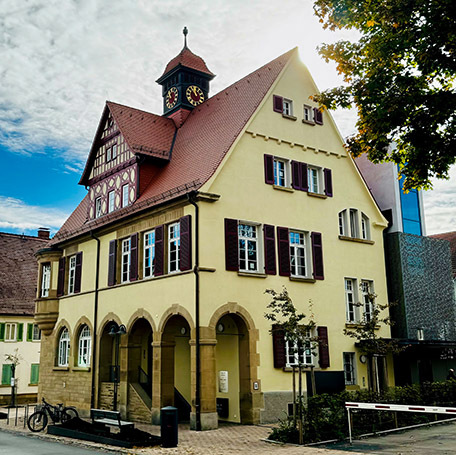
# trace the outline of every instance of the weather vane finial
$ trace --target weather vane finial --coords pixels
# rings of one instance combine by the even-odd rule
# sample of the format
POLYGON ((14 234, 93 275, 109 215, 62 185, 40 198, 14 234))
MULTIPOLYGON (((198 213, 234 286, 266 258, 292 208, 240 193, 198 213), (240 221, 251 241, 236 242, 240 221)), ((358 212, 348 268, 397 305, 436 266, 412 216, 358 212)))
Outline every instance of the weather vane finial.
POLYGON ((187 45, 187 38, 188 30, 186 26, 185 25, 183 30, 184 38, 184 46, 186 49, 187 45))

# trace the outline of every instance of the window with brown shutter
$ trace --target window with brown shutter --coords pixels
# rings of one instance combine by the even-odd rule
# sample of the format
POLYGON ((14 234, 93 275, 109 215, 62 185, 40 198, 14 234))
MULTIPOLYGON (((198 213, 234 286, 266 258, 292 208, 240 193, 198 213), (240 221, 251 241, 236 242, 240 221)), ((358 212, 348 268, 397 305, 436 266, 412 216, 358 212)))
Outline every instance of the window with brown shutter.
POLYGON ((238 236, 238 221, 233 219, 225 219, 225 252, 226 270, 233 271, 239 271, 238 236))
POLYGON ((134 233, 130 238, 130 261, 129 280, 132 281, 136 281, 138 278, 138 233, 134 233))
POLYGON ((301 183, 301 190, 307 192, 308 190, 308 168, 307 163, 302 163, 301 161, 300 165, 301 183))
POLYGON ((302 163, 296 161, 292 161, 291 163, 292 175, 292 188, 297 190, 301 190, 301 168, 300 164, 302 163))
POLYGON ((267 184, 274 184, 274 177, 273 162, 274 160, 272 155, 264 155, 264 162, 265 182, 267 184))
POLYGON ((324 278, 323 256, 322 247, 322 234, 317 232, 311 232, 312 247, 313 265, 313 269, 314 279, 319 280, 323 280, 324 278))
POLYGON ((272 326, 273 351, 274 368, 281 368, 285 367, 286 363, 285 340, 285 333, 283 329, 281 329, 280 325, 276 324, 272 326))
POLYGON ((289 232, 288 228, 282 227, 277 227, 278 252, 279 262, 279 276, 290 276, 290 257, 289 236, 289 232))
POLYGON ((274 95, 273 98, 273 108, 274 112, 283 113, 283 97, 276 95, 274 95))
POLYGON ((276 265, 275 242, 275 237, 274 226, 265 224, 263 228, 264 236, 265 261, 265 274, 276 275, 276 265))
POLYGON ((112 240, 109 244, 109 249, 108 272, 108 286, 112 286, 116 284, 116 269, 117 265, 116 261, 117 257, 117 240, 112 240))
POLYGON ((165 226, 161 225, 155 228, 155 246, 154 269, 154 276, 160 276, 164 274, 164 227, 165 226))
POLYGON ((58 275, 57 296, 59 297, 63 295, 64 294, 65 278, 65 273, 66 257, 63 257, 59 259, 58 275))
POLYGON ((331 169, 324 168, 324 173, 325 191, 325 195, 332 198, 333 194, 332 177, 332 173, 331 169))
POLYGON ((179 254, 180 258, 180 271, 190 270, 192 267, 192 262, 191 229, 191 217, 192 216, 188 215, 180 218, 180 250, 179 254))
POLYGON ((78 252, 76 255, 75 279, 74 286, 74 293, 79 293, 81 290, 81 286, 82 266, 82 252, 78 252))
POLYGON ((328 331, 327 327, 323 326, 319 326, 317 329, 318 339, 319 359, 319 363, 321 368, 328 368, 330 365, 329 346, 328 335, 328 331))

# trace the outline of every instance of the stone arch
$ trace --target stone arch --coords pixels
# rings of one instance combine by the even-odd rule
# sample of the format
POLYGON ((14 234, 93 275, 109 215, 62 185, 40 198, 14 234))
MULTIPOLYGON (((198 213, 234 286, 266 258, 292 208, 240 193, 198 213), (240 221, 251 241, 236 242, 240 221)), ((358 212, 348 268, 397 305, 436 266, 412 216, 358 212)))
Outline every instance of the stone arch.
POLYGON ((167 323, 171 317, 178 315, 183 317, 187 322, 190 328, 190 331, 194 331, 195 325, 192 317, 188 310, 178 304, 174 304, 165 311, 162 317, 158 326, 158 332, 161 336, 167 323))
POLYGON ((115 313, 109 311, 98 325, 97 332, 98 335, 102 334, 106 326, 109 322, 114 322, 118 324, 118 325, 122 324, 121 320, 120 319, 115 313))
POLYGON ((149 312, 142 308, 139 308, 133 313, 128 322, 126 328, 127 326, 127 332, 130 333, 132 328, 137 321, 142 318, 148 321, 154 333, 156 332, 156 325, 153 319, 153 318, 149 312))
POLYGON ((215 331, 216 325, 220 318, 227 314, 236 314, 242 318, 251 336, 253 336, 255 341, 258 341, 259 337, 259 331, 255 327, 253 319, 248 311, 242 306, 235 302, 229 302, 216 309, 212 316, 209 323, 209 328, 215 331))

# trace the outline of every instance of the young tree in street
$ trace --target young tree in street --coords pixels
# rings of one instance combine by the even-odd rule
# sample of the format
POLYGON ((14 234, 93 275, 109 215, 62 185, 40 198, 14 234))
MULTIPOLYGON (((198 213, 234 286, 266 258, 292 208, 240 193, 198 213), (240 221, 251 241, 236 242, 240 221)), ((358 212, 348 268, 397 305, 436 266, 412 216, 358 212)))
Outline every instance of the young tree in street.
POLYGON ((325 60, 333 60, 347 85, 327 90, 313 98, 323 106, 332 109, 337 107, 348 108, 354 104, 358 111, 357 133, 347 141, 347 147, 354 157, 366 152, 372 162, 392 161, 399 164, 405 188, 431 188, 431 177, 447 178, 450 165, 456 162, 456 94, 455 87, 456 65, 456 1, 449 0, 315 0, 314 9, 325 29, 356 29, 361 35, 358 42, 342 41, 321 46, 319 51, 325 60), (396 143, 396 148, 389 148, 392 143, 396 143))

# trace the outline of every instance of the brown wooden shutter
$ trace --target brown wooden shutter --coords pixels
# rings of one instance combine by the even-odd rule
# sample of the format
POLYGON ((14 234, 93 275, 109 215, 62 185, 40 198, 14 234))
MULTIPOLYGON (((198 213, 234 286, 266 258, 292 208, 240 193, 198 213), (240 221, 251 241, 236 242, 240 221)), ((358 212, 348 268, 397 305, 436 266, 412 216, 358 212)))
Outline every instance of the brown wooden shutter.
POLYGON ((329 169, 325 168, 324 171, 325 191, 325 195, 332 197, 333 195, 332 174, 332 173, 331 169, 329 169))
POLYGON ((288 228, 281 227, 277 227, 278 250, 279 264, 279 276, 290 276, 290 257, 289 236, 289 232, 288 228))
POLYGON ((59 259, 58 275, 57 296, 59 297, 63 295, 64 293, 65 277, 65 273, 66 257, 63 257, 59 259))
POLYGON ((323 125, 323 114, 320 110, 319 108, 314 108, 314 121, 316 124, 323 125))
POLYGON ((313 267, 313 271, 314 279, 319 280, 323 280, 324 278, 323 256, 322 247, 322 234, 317 232, 312 232, 311 235, 312 245, 313 267))
POLYGON ((265 224, 263 228, 264 234, 265 261, 265 274, 276 275, 276 265, 275 242, 275 233, 274 226, 265 224))
POLYGON ((74 288, 74 293, 79 293, 81 290, 81 286, 82 266, 82 252, 78 252, 76 255, 75 277, 74 288))
POLYGON ((300 163, 301 186, 301 190, 304 191, 308 192, 308 168, 306 163, 300 163))
POLYGON ((117 240, 112 240, 109 244, 109 249, 108 272, 108 286, 112 286, 116 284, 116 279, 117 257, 117 240))
POLYGON ((280 325, 276 324, 272 326, 273 351, 274 368, 282 368, 286 366, 285 338, 285 333, 283 329, 281 329, 280 325))
POLYGON ((239 271, 238 236, 238 221, 231 219, 225 219, 225 250, 226 270, 235 271, 239 271))
POLYGON ((292 161, 291 163, 292 179, 292 188, 297 190, 301 190, 302 188, 301 181, 301 163, 300 163, 296 161, 292 161))
POLYGON ((273 98, 273 109, 274 111, 279 113, 283 113, 283 97, 276 95, 274 95, 273 98))
POLYGON ((154 276, 160 276, 164 274, 164 227, 165 226, 161 225, 155 228, 155 247, 154 270, 154 276))
POLYGON ((273 157, 272 155, 264 155, 264 162, 265 182, 267 184, 274 184, 274 180, 273 157))
POLYGON ((317 329, 318 336, 319 358, 319 363, 321 368, 328 368, 330 365, 329 347, 328 336, 328 328, 320 325, 317 329))
POLYGON ((130 281, 136 281, 138 278, 138 233, 134 233, 130 238, 130 266, 129 275, 130 281))
POLYGON ((192 267, 192 255, 191 232, 191 217, 192 216, 188 215, 180 218, 180 250, 179 254, 180 260, 180 271, 190 270, 192 267))

